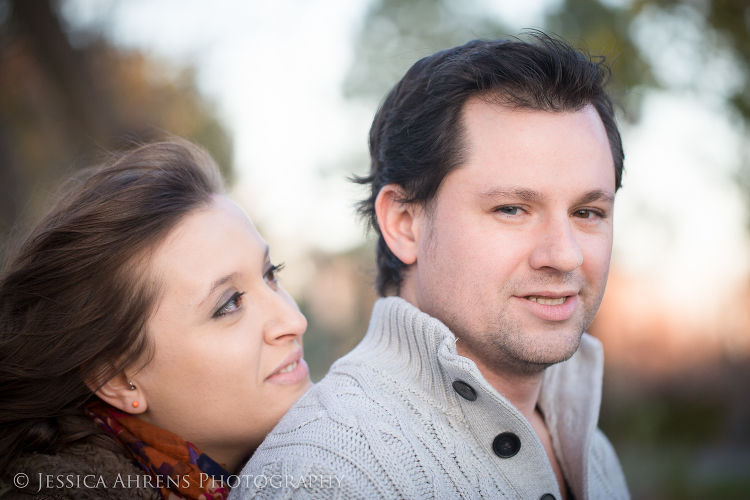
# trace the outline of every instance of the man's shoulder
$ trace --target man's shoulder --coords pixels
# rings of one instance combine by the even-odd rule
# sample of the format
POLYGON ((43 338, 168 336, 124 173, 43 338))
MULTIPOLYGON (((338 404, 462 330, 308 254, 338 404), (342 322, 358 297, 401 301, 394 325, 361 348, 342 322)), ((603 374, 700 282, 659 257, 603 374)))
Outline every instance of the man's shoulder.
POLYGON ((394 409, 389 388, 393 386, 393 381, 385 380, 373 369, 340 365, 333 368, 326 377, 307 392, 282 419, 257 450, 240 475, 242 485, 233 491, 233 498, 279 498, 295 492, 333 498, 338 494, 345 498, 356 498, 369 496, 390 497, 391 493, 379 490, 383 484, 392 483, 385 477, 392 475, 387 457, 382 453, 383 433, 402 434, 397 424, 399 411, 394 409))
POLYGON ((357 429, 370 426, 374 422, 383 422, 395 417, 393 399, 398 393, 398 382, 372 367, 364 365, 337 363, 325 377, 308 391, 288 412, 267 438, 262 447, 267 448, 279 444, 286 446, 307 443, 329 443, 332 436, 339 436, 347 429, 357 429))

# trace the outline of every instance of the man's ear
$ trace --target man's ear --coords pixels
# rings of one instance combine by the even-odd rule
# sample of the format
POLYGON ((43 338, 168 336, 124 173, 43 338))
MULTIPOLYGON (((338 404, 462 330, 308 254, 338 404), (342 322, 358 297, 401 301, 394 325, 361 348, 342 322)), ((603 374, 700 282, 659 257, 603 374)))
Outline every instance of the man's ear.
POLYGON ((417 261, 421 216, 421 211, 412 203, 404 203, 403 201, 406 197, 404 190, 400 185, 391 183, 384 186, 380 191, 375 202, 375 210, 380 231, 391 252, 405 264, 410 265, 417 261))
POLYGON ((102 385, 97 381, 87 380, 86 385, 103 401, 118 409, 131 414, 136 414, 143 413, 147 408, 147 403, 143 393, 133 381, 131 386, 131 381, 124 372, 120 372, 106 382, 102 385))

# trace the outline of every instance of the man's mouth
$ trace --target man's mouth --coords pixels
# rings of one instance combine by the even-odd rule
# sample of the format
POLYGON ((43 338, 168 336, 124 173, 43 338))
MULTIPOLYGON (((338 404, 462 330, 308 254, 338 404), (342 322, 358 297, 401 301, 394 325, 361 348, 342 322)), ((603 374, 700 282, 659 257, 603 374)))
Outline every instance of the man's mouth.
POLYGON ((290 372, 297 368, 298 364, 298 361, 296 361, 282 369, 277 372, 278 373, 285 373, 290 372))
POLYGON ((526 296, 524 298, 533 302, 545 305, 560 305, 566 302, 567 297, 553 298, 546 297, 540 296, 526 296))
POLYGON ((516 296, 528 311, 541 319, 549 321, 564 321, 570 319, 575 313, 578 307, 579 294, 573 290, 564 290, 550 291, 543 295, 534 294, 523 296, 516 296))

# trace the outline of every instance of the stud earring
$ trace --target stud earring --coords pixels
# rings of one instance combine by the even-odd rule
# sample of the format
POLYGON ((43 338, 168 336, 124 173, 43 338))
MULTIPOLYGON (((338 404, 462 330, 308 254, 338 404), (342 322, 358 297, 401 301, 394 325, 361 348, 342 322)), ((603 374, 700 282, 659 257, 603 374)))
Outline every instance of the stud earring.
POLYGON ((137 388, 133 385, 132 381, 128 380, 130 388, 130 390, 134 390, 137 388))
POLYGON ((133 401, 132 404, 133 407, 136 408, 139 406, 139 402, 137 401, 133 401))

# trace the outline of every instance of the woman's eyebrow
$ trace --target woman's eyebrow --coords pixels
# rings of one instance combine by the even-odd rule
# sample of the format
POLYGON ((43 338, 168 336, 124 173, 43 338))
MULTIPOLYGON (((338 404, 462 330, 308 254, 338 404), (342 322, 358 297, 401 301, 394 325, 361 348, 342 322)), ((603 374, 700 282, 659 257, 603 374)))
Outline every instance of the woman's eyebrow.
MULTIPOLYGON (((199 303, 202 304, 208 300, 209 298, 219 287, 240 275, 241 274, 237 272, 233 272, 218 279, 212 284, 208 292, 204 297, 204 299, 199 303)), ((264 263, 269 260, 270 250, 269 246, 265 244, 264 257, 264 263)))
POLYGON ((240 273, 236 272, 229 274, 218 279, 211 285, 210 289, 203 299, 200 303, 201 304, 205 303, 216 290, 218 288, 222 285, 237 277, 240 273))

